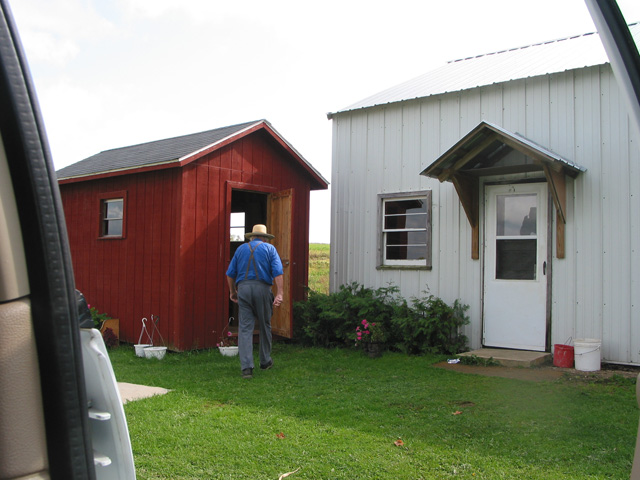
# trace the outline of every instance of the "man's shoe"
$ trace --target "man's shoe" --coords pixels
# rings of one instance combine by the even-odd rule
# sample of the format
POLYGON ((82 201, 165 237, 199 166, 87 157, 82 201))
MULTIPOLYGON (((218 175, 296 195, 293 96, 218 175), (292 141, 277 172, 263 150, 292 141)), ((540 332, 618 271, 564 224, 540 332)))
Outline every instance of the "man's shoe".
POLYGON ((252 378, 253 376, 253 370, 252 368, 248 368, 243 370, 242 371, 242 378, 252 378))
POLYGON ((261 363, 260 368, 263 370, 267 370, 271 368, 272 368, 273 364, 273 360, 271 359, 268 364, 262 365, 261 363))

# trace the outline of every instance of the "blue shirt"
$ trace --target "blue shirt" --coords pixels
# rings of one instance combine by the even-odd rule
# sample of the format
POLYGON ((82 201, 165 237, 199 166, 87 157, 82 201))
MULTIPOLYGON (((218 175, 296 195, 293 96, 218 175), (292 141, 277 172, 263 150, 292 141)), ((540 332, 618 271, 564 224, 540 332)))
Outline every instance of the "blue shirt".
POLYGON ((280 257, 275 247, 268 243, 257 240, 253 240, 249 243, 242 244, 236 251, 231 261, 226 274, 227 276, 235 279, 236 285, 244 280, 257 280, 256 269, 260 280, 268 284, 272 285, 275 277, 283 274, 283 269, 280 257), (251 254, 249 244, 254 250, 253 257, 255 261, 255 267, 252 261, 247 273, 247 267, 251 254))

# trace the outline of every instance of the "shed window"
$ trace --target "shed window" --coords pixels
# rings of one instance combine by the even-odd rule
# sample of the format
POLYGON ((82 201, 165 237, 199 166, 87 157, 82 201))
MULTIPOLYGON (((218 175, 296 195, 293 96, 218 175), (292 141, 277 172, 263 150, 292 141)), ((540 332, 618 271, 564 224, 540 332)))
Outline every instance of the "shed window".
POLYGON ((230 242, 244 242, 244 235, 246 231, 245 220, 245 212, 239 212, 237 213, 231 213, 230 238, 230 242))
POLYGON ((431 191, 380 195, 380 257, 379 266, 384 267, 431 267, 431 191))
POLYGON ((125 200, 123 196, 118 198, 104 198, 100 200, 100 237, 111 237, 120 238, 124 237, 124 210, 125 200))

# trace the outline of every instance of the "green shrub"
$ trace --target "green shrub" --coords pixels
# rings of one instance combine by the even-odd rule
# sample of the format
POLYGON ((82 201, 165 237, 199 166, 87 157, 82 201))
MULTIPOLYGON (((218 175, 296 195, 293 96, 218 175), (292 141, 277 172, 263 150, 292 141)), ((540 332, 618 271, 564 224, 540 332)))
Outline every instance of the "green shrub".
POLYGON ((393 319, 393 329, 397 332, 399 339, 395 346, 399 350, 412 354, 434 353, 453 354, 466 350, 467 338, 460 333, 460 329, 470 321, 465 313, 468 307, 456 300, 453 306, 449 306, 441 299, 430 294, 425 298, 414 298, 410 307, 405 301, 401 308, 396 308, 397 314, 393 319))
POLYGON ((363 319, 367 319, 371 322, 379 323, 388 329, 394 309, 388 300, 397 291, 393 289, 381 289, 375 290, 353 283, 341 286, 338 292, 331 294, 325 294, 312 291, 308 291, 308 299, 303 302, 295 302, 294 307, 295 329, 294 338, 304 345, 328 347, 345 346, 355 342, 355 329, 363 319))
POLYGON ((442 300, 432 295, 422 298, 414 298, 410 304, 400 296, 398 287, 392 286, 373 289, 354 283, 340 287, 339 291, 332 294, 319 293, 309 290, 307 301, 294 303, 294 339, 303 345, 329 347, 355 345, 356 328, 361 325, 363 319, 381 326, 387 335, 387 345, 394 349, 412 354, 433 353, 454 354, 466 350, 467 338, 459 332, 461 327, 470 322, 465 313, 468 307, 456 300, 453 306, 449 306, 442 300))

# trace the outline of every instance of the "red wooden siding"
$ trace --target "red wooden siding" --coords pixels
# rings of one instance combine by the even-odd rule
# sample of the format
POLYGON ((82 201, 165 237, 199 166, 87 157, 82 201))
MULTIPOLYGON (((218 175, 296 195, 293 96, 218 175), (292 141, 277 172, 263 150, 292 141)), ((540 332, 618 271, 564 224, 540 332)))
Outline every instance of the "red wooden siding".
POLYGON ((229 184, 267 192, 294 188, 291 279, 293 301, 303 299, 308 276, 308 243, 310 178, 307 172, 276 142, 266 132, 258 131, 182 167, 60 185, 71 246, 77 288, 82 291, 90 304, 120 320, 120 336, 123 341, 137 343, 143 317, 158 315, 161 334, 169 348, 179 350, 214 347, 228 318, 228 293, 226 289, 225 273, 229 259, 228 223, 229 209, 229 184), (126 190, 125 220, 126 239, 98 239, 99 215, 99 194, 126 190))
POLYGON ((103 180, 82 182, 61 186, 61 190, 71 248, 77 288, 82 291, 91 306, 120 320, 120 334, 123 341, 137 342, 141 326, 140 320, 153 314, 160 316, 161 334, 166 338, 169 334, 172 304, 171 299, 174 295, 175 262, 171 253, 176 242, 175 220, 177 216, 175 199, 179 170, 164 170, 144 174, 114 177, 103 180), (100 195, 108 193, 126 191, 125 209, 126 237, 119 239, 98 239, 100 195))

